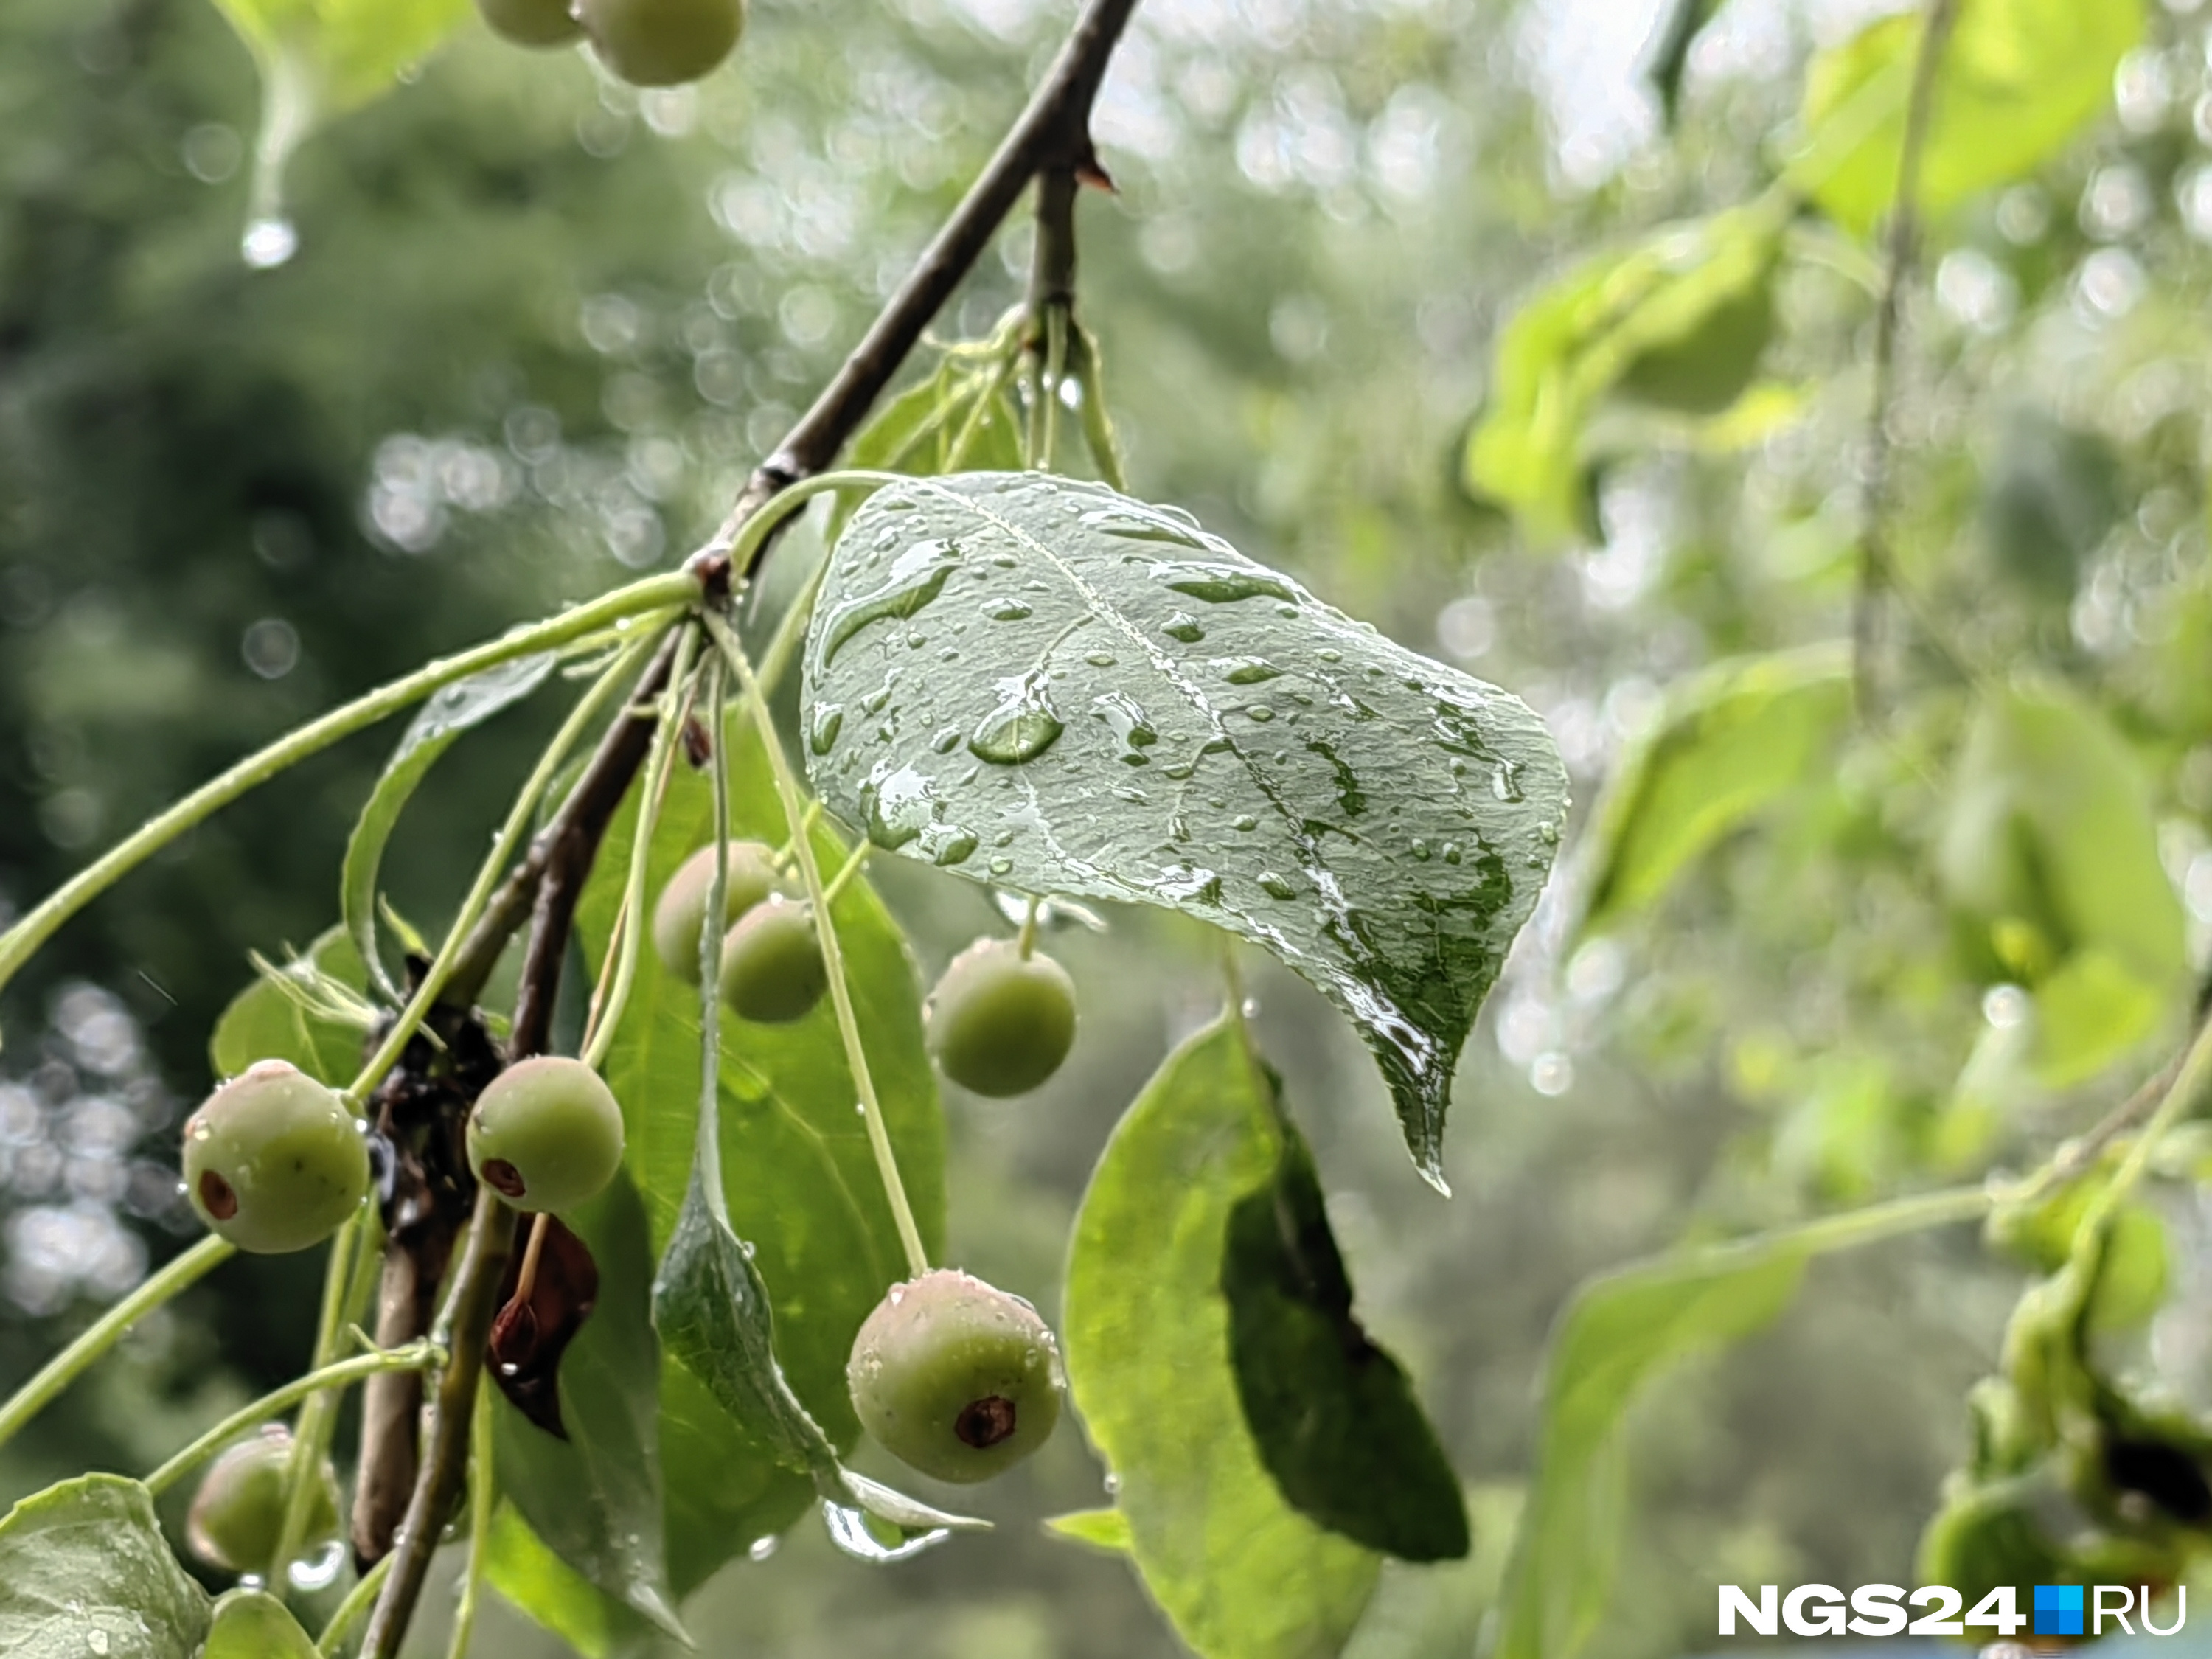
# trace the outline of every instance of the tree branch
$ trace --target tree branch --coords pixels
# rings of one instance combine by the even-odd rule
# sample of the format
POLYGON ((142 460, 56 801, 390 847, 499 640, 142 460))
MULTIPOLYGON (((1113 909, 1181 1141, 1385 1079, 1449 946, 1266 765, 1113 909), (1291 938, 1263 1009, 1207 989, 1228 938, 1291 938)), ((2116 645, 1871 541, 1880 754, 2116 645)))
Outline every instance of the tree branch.
MULTIPOLYGON (((970 271, 1030 181, 1047 167, 1073 179, 1104 180, 1089 137, 1089 115, 1109 60, 1138 0, 1090 0, 1049 72, 988 164, 816 402, 749 477, 720 530, 690 562, 709 587, 746 580, 770 544, 764 538, 744 571, 730 572, 727 555, 743 526, 780 491, 827 468, 911 353, 933 319, 970 271)), ((532 926, 510 1040, 509 1060, 544 1050, 576 904, 609 823, 645 758, 653 723, 652 703, 666 684, 677 653, 672 631, 563 805, 493 901, 467 942, 449 983, 449 997, 465 1005, 480 993, 507 942, 528 915, 532 926)), ((408 1626, 466 1463, 468 1429, 501 1269, 513 1242, 514 1212, 481 1189, 449 1297, 451 1360, 438 1382, 425 1433, 419 1474, 362 1649, 366 1659, 392 1659, 408 1626)), ((1073 281, 1072 240, 1064 273, 1073 281)))
POLYGON ((1873 656, 1876 647, 1881 593, 1895 583, 1894 560, 1887 533, 1893 446, 1890 433, 1904 297, 1917 267, 1922 229, 1919 200, 1921 163, 1932 120, 1938 70, 1957 17, 1960 0, 1927 0, 1900 148, 1897 180, 1887 230, 1886 270, 1875 320, 1869 414, 1866 431, 1861 538, 1852 620, 1852 663, 1855 700, 1863 717, 1873 713, 1873 656))

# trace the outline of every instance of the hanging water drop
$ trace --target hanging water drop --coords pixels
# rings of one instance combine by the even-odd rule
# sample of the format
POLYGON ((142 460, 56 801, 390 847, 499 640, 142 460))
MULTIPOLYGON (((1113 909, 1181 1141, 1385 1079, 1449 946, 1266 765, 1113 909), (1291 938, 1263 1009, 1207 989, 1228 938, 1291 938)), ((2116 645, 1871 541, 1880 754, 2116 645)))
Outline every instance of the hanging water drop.
POLYGON ((1066 728, 1051 703, 1047 677, 1041 670, 998 682, 1000 701, 981 720, 968 739, 969 750, 979 759, 996 764, 1019 764, 1034 759, 1049 749, 1066 728))
POLYGON ((250 222, 241 239, 241 255, 246 265, 257 270, 274 269, 289 262, 296 252, 300 243, 296 228, 289 219, 276 216, 258 217, 250 222))

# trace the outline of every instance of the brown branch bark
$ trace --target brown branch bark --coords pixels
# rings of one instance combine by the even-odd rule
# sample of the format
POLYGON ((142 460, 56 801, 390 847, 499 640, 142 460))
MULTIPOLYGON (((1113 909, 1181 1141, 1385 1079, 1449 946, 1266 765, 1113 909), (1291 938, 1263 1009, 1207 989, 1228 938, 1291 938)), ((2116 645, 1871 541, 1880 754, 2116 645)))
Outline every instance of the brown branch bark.
MULTIPOLYGON (((824 470, 857 428, 945 304, 974 266, 1032 179, 1047 174, 1048 191, 1082 179, 1105 184, 1089 135, 1090 109, 1137 0, 1090 0, 1057 58, 993 158, 814 404, 749 477, 720 530, 692 562, 707 585, 743 582, 753 571, 730 572, 726 555, 742 526, 780 490, 824 470)), ((576 904, 609 823, 644 759, 653 726, 649 706, 666 684, 675 656, 672 633, 554 818, 501 890, 468 941, 447 994, 456 1002, 472 1002, 526 915, 532 925, 510 1039, 509 1060, 544 1050, 576 904)), ((500 1275, 513 1242, 514 1212, 481 1191, 447 1301, 453 1322, 448 1367, 438 1381, 416 1480, 393 1544, 395 1558, 360 1649, 366 1659, 393 1659, 414 1613, 440 1534, 459 1491, 465 1467, 468 1427, 500 1275)), ((1072 234, 1062 276, 1073 284, 1072 234)))

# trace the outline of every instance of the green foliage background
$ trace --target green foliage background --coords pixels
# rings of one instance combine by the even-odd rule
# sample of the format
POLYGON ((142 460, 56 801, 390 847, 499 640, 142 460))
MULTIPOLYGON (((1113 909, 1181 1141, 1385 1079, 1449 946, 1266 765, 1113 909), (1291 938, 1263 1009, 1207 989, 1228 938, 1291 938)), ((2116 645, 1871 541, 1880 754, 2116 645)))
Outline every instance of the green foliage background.
MULTIPOLYGON (((1807 218, 1784 227, 1775 335, 1747 402, 1708 425, 1603 398, 1540 519, 1463 492, 1462 440, 1505 392, 1492 349, 1538 284, 1754 194, 1796 152, 1802 66, 1838 26, 1780 6, 1692 64, 1680 126, 1591 185, 1543 91, 1549 7, 1160 4, 1118 61, 1099 133, 1121 194, 1084 205, 1082 309, 1103 340, 1136 494, 1176 502, 1346 610, 1527 696, 1561 740, 1584 827, 1607 779, 1686 811, 1611 848, 1596 937, 1547 906, 1468 1048, 1439 1200, 1406 1164, 1382 1088, 1352 1034, 1293 978, 1259 973, 1257 1028, 1314 1150, 1369 1328, 1408 1365, 1476 1502, 1470 1565, 1386 1571, 1359 1659, 1466 1652, 1541 1434, 1532 1405, 1547 1331, 1576 1282, 1640 1254, 2034 1158, 2136 1081, 2177 1032, 2185 992, 2158 945, 2125 1041, 2070 1071, 2022 1047, 1991 984, 2057 974, 2100 941, 2060 903, 2033 936, 1990 930, 1940 865, 1969 699, 1892 615, 1883 740, 1838 748, 1847 700, 1800 658, 1797 699, 1733 662, 1845 633, 1856 500, 1844 460, 1864 419, 1870 250, 1807 218), (1660 775, 1668 744, 1627 762, 1634 734, 1685 708, 1690 731, 1759 726, 1791 763, 1766 776, 1660 775)), ((0 19, 0 908, 23 906, 191 781, 337 697, 687 548, 836 361, 1010 118, 1064 20, 1041 5, 826 0, 759 5, 735 65, 696 92, 637 99, 568 53, 526 58, 469 27, 403 91, 321 131, 292 163, 298 256, 269 272, 240 260, 256 96, 252 62, 213 8, 173 0, 15 0, 0 19)), ((2069 684, 2126 777, 2119 836, 2185 896, 2186 952, 2201 976, 2212 931, 2212 627, 2202 489, 2212 193, 2201 27, 2162 10, 2084 127, 2013 190, 1942 196, 1894 416, 1898 559, 1959 650, 2069 684)), ((1731 1354, 1668 1376, 1631 1412, 1624 1575, 1589 1650, 1628 1659, 1678 1652, 1706 1632, 1713 1582, 1901 1582, 2021 1278, 1955 1232, 1816 1263, 1792 1312, 1731 1354)), ((205 1034, 259 951, 309 941, 331 922, 344 833, 395 732, 321 759, 201 831, 72 927, 9 994, 1 1071, 82 1098, 100 1083, 40 1020, 72 981, 108 987, 144 1032, 146 1156, 167 1157, 164 1115, 206 1086, 205 1034)), ((1000 1531, 884 1571, 836 1558, 811 1528, 714 1582, 690 1617, 708 1650, 1097 1656, 1173 1651, 1121 1563, 1044 1537, 1031 1521, 1099 1503, 1098 1470, 1068 1431, 990 1499, 1000 1531)), ((1109 934, 1063 937, 1086 1005, 1074 1063, 1035 1098, 950 1101, 950 1255, 1050 1312, 1081 1187, 1121 1107, 1218 998, 1212 942, 1171 921, 1117 912, 1109 934)), ((137 1469, 300 1364, 313 1316, 311 1264, 228 1267, 0 1456, 0 1498, 91 1467, 137 1469)), ((386 860, 398 908, 430 917, 450 907, 548 716, 526 707, 431 775, 386 860)), ((933 970, 991 919, 972 891, 894 867, 878 877, 933 970)), ((980 336, 1019 292, 1026 231, 1013 229, 940 327, 980 336)), ((0 1314, 0 1387, 57 1343, 86 1307, 0 1314)), ((2171 1279, 2201 1274, 2202 1223, 2179 1200, 2161 1210, 2171 1279)), ((2212 1334, 2185 1297, 2156 1327, 2159 1353, 2203 1356, 2212 1334)), ((2063 812, 2029 806, 2029 832, 2064 848, 2063 812)), ((537 1640, 510 1619, 479 1639, 520 1656, 537 1640)))

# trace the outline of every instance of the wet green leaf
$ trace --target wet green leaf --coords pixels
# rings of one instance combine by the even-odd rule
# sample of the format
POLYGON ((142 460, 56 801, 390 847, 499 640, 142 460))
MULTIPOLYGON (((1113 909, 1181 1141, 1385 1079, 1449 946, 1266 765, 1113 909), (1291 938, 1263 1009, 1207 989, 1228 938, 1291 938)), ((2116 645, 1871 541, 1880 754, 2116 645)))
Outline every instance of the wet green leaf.
POLYGON ((1661 719, 1626 758, 1599 804, 1587 854, 1591 872, 1583 926, 1596 931, 1658 901, 1690 863, 1768 805, 1826 769, 1850 718, 1850 696, 1849 658, 1839 649, 1821 647, 1717 665, 1680 689, 1661 719))
POLYGON ((1103 1552, 1123 1554, 1132 1553, 1133 1544, 1127 1516, 1117 1508, 1110 1507, 1068 1513, 1048 1518, 1043 1524, 1053 1534, 1103 1552))
POLYGON ((226 1593, 215 1602, 202 1659, 315 1659, 316 1644, 283 1602, 264 1591, 240 1589, 226 1593))
MULTIPOLYGON (((2120 60, 2143 39, 2142 0, 1975 0, 1960 7, 1939 68, 1930 125, 1921 157, 1919 194, 1923 212, 1939 216, 1979 191, 2028 176, 2106 106, 2120 60)), ((1838 223, 1863 236, 1871 233, 1893 200, 1914 66, 1923 30, 1918 9, 1876 21, 1844 43, 1817 55, 1808 70, 1802 118, 1807 137, 1805 169, 1815 200, 1838 223)))
POLYGON ((502 1503, 493 1516, 485 1566, 486 1581, 511 1605, 545 1629, 560 1637, 586 1659, 607 1659, 647 1638, 651 1627, 622 1604, 599 1589, 562 1560, 531 1528, 510 1504, 502 1503))
POLYGON ((1352 1289, 1328 1223, 1311 1154, 1293 1124, 1277 1113, 1281 1152, 1273 1178, 1233 1204, 1226 1229, 1220 1287, 1230 1312, 1230 1356, 1245 1420, 1269 1473, 1291 1505, 1321 1524, 1373 1549, 1407 1560, 1425 1562, 1462 1558, 1470 1547, 1469 1528, 1461 1486, 1405 1374, 1392 1357, 1369 1338, 1352 1313, 1352 1289))
POLYGON ((210 1039, 210 1060, 217 1078, 235 1077, 259 1059, 282 1059, 330 1086, 343 1088, 351 1082, 364 1060, 366 1026, 328 1016, 325 994, 316 989, 322 978, 357 994, 366 990, 367 975, 357 951, 343 927, 331 928, 316 939, 303 959, 256 976, 233 1000, 219 1019, 210 1039))
MULTIPOLYGON (((847 1395, 844 1367, 857 1327, 906 1267, 869 1147, 827 1000, 802 1020, 774 1028, 725 1018, 720 1076, 723 1173, 730 1217, 775 1307, 775 1351, 798 1399, 836 1446, 850 1446, 860 1432, 847 1395)), ((736 1420, 696 1375, 664 1352, 660 1383, 660 1437, 670 1582, 680 1596, 757 1539, 779 1532, 807 1510, 816 1490, 806 1476, 781 1466, 763 1431, 736 1420)), ((933 1074, 922 1044, 919 975, 896 927, 864 879, 848 883, 833 908, 861 1030, 903 1177, 927 1243, 941 1241, 944 1210, 944 1133, 933 1074)), ((625 1114, 628 1167, 643 1199, 653 1252, 667 1249, 690 1180, 700 1079, 697 989, 667 975, 650 947, 641 952, 636 987, 604 1069, 625 1114)), ((650 855, 647 899, 712 832, 708 780, 679 766, 671 782, 650 855)), ((749 721, 738 722, 729 744, 732 834, 780 844, 787 836, 764 756, 749 721)), ((635 799, 616 817, 579 910, 579 930, 592 961, 603 954, 621 898, 635 833, 635 799)), ((826 871, 841 867, 846 849, 827 829, 817 830, 816 848, 826 871)))
POLYGON ((2187 967, 2182 904, 2160 860, 2155 818, 2143 769, 2106 716, 2063 686, 2021 683, 1991 690, 1978 702, 1955 775, 1937 865, 1946 893, 1986 954, 1984 973, 2018 980, 2037 994, 2036 1067, 2045 1082, 2059 1087, 2090 1077, 2151 1031, 2177 994, 2187 967))
POLYGON ((565 1440, 534 1425, 501 1394, 495 1397, 495 1468, 501 1492, 544 1544, 583 1578, 667 1632, 681 1638, 663 1559, 663 1493, 659 1449, 659 1353, 649 1318, 652 1271, 643 1207, 628 1178, 618 1178, 598 1198, 562 1218, 590 1249, 599 1275, 597 1304, 561 1358, 557 1380, 565 1440))
POLYGON ((1091 1438, 1114 1474, 1133 1562, 1150 1592, 1200 1659, 1324 1659, 1343 1646, 1374 1588, 1380 1557, 1297 1512, 1270 1474, 1247 1423, 1229 1358, 1232 1314, 1220 1285, 1231 1217, 1243 1199, 1271 1192, 1285 1148, 1269 1079, 1251 1054, 1241 1022, 1227 1018, 1200 1032, 1171 1054, 1124 1116, 1097 1166, 1078 1218, 1067 1270, 1062 1338, 1072 1392, 1091 1438))
POLYGON ((1045 475, 989 473, 890 486, 870 498, 836 548, 805 653, 810 773, 823 799, 884 846, 981 880, 1039 893, 1139 902, 1174 909, 1260 942, 1350 1015, 1382 1066, 1417 1164, 1437 1180, 1449 1087, 1462 1042, 1548 871, 1565 808, 1565 772, 1543 725, 1513 696, 1409 653, 1168 510, 1045 475))
POLYGON ((556 663, 555 653, 546 653, 501 665, 439 690, 415 715, 359 815, 346 848, 341 872, 341 915, 353 946, 380 988, 397 1002, 401 997, 381 958, 376 939, 377 881, 384 850, 410 797, 434 763, 459 736, 524 698, 543 684, 556 663))
POLYGON ((1752 383, 1771 330, 1771 286, 1783 228, 1771 212, 1748 208, 1663 229, 1626 249, 1602 253, 1557 278, 1521 306, 1498 339, 1487 404, 1468 438, 1462 465, 1469 492, 1512 513, 1533 541, 1552 544, 1595 538, 1589 482, 1595 459, 1588 441, 1588 426, 1604 398, 1619 393, 1689 414, 1716 415, 1729 408, 1752 383))
POLYGON ((205 1593, 180 1569, 163 1538, 149 1498, 141 1483, 113 1475, 91 1474, 61 1483, 18 1502, 0 1522, 0 1651, 13 1659, 82 1659, 94 1652, 113 1659, 195 1659, 208 1632, 210 1607, 205 1593))

